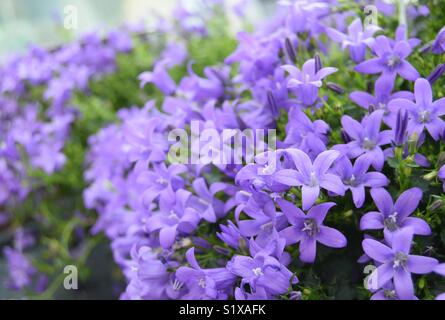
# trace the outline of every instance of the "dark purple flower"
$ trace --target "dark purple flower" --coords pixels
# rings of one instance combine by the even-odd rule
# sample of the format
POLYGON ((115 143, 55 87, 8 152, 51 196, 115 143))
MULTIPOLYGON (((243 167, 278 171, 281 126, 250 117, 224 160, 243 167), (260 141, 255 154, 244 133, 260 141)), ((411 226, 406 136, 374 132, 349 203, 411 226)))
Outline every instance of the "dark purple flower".
POLYGON ((422 198, 422 191, 418 188, 411 188, 402 193, 394 204, 391 195, 383 188, 371 189, 371 195, 379 211, 366 213, 362 218, 360 224, 360 228, 363 230, 384 229, 385 234, 388 238, 397 231, 404 228, 411 228, 414 234, 423 235, 431 235, 431 230, 427 223, 422 219, 410 216, 417 208, 422 198))
POLYGON ((381 288, 393 279, 396 293, 400 300, 406 300, 414 299, 414 288, 412 280, 411 273, 418 274, 426 274, 432 272, 439 262, 433 258, 415 255, 410 255, 413 236, 412 230, 406 228, 394 234, 391 247, 385 245, 375 240, 369 239, 365 239, 362 244, 364 250, 366 254, 380 264, 369 277, 368 285, 374 289, 381 288))
POLYGON ((288 201, 282 199, 278 199, 278 204, 288 220, 291 226, 280 231, 280 236, 286 239, 286 245, 291 245, 300 242, 299 248, 300 252, 300 260, 304 262, 311 263, 315 262, 316 252, 316 244, 319 242, 329 247, 338 248, 342 248, 347 245, 347 241, 343 234, 337 230, 323 225, 323 222, 328 212, 336 203, 325 203, 312 207, 307 214, 288 201))
POLYGON ((388 185, 389 181, 384 174, 377 172, 367 172, 370 166, 370 162, 368 159, 361 157, 357 159, 353 165, 347 157, 341 157, 335 164, 334 169, 337 174, 342 180, 345 187, 351 191, 356 208, 361 208, 365 200, 365 187, 374 188, 382 187, 388 185))

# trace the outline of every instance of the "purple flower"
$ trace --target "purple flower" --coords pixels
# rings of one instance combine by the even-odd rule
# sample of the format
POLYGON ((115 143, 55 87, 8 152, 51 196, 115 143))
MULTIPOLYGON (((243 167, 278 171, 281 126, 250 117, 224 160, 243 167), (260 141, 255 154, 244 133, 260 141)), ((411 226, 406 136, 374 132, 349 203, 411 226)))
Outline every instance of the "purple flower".
POLYGON ((153 72, 144 72, 138 76, 141 83, 141 88, 145 87, 146 83, 154 83, 163 94, 168 95, 172 94, 176 89, 176 84, 172 78, 171 78, 166 69, 166 65, 170 62, 168 61, 161 61, 155 64, 153 72))
POLYGON ((188 300, 196 300, 200 299, 204 300, 211 299, 220 299, 222 300, 227 299, 229 290, 230 292, 235 281, 235 276, 225 268, 205 269, 201 268, 195 257, 194 248, 190 248, 186 253, 187 260, 191 267, 180 267, 176 272, 176 278, 180 281, 184 283, 188 290, 188 293, 182 298, 188 300))
POLYGON ((327 135, 329 130, 328 124, 322 120, 315 120, 313 123, 306 114, 297 107, 293 107, 289 113, 289 120, 286 129, 286 137, 284 141, 286 147, 297 148, 311 155, 315 156, 326 150, 326 145, 328 141, 327 135))
POLYGON ((365 200, 365 187, 376 188, 385 186, 389 184, 389 181, 384 174, 377 172, 366 172, 369 170, 370 164, 369 160, 363 157, 358 158, 353 165, 347 157, 342 157, 335 163, 334 169, 337 174, 342 180, 345 187, 351 191, 356 208, 361 208, 365 200))
POLYGON ((242 287, 248 284, 253 292, 263 289, 269 294, 274 295, 283 294, 287 292, 291 285, 297 283, 298 279, 283 265, 275 258, 263 253, 258 253, 253 258, 246 256, 235 256, 227 265, 227 269, 234 274, 242 278, 241 287, 242 287))
POLYGON ((336 30, 337 29, 329 28, 326 31, 327 35, 335 42, 340 43, 343 49, 349 48, 350 57, 354 62, 358 63, 362 62, 365 58, 366 50, 366 46, 370 44, 373 39, 374 33, 381 29, 374 25, 367 25, 363 31, 363 25, 361 20, 357 17, 349 26, 347 35, 336 30))
POLYGON ((445 276, 445 264, 441 264, 437 266, 434 270, 434 272, 435 272, 443 276, 445 276))
POLYGON ((252 219, 237 221, 237 224, 241 235, 248 238, 257 236, 257 240, 265 242, 269 240, 276 228, 278 229, 285 225, 285 218, 281 212, 276 212, 275 204, 270 198, 262 197, 264 202, 255 202, 252 206, 244 207, 243 212, 252 219))
POLYGON ((386 284, 393 278, 396 293, 399 299, 406 300, 414 299, 414 288, 411 273, 418 274, 426 274, 432 272, 439 262, 433 258, 415 255, 410 255, 413 236, 412 230, 406 228, 394 234, 391 247, 383 244, 375 240, 369 239, 365 239, 362 244, 364 250, 366 254, 380 264, 376 270, 370 275, 368 285, 374 289, 382 288, 386 284))
POLYGON ((410 117, 409 126, 409 132, 413 133, 415 132, 420 135, 424 131, 425 127, 435 141, 439 140, 445 129, 445 122, 439 117, 445 114, 445 97, 433 102, 433 96, 431 86, 428 80, 422 78, 415 81, 414 92, 416 102, 415 103, 409 100, 403 99, 395 99, 390 102, 389 106, 390 110, 405 109, 409 112, 410 117))
POLYGON ((398 41, 391 46, 391 43, 387 37, 383 36, 378 36, 374 42, 370 46, 373 52, 378 57, 362 62, 354 68, 358 72, 366 74, 374 74, 381 73, 379 80, 387 85, 392 85, 394 82, 398 73, 403 78, 407 80, 414 81, 419 77, 419 73, 417 71, 406 59, 411 53, 412 49, 410 45, 407 41, 398 41))
POLYGON ((166 249, 170 248, 175 241, 178 233, 187 234, 191 234, 196 228, 200 220, 199 213, 194 209, 189 207, 188 204, 191 194, 190 192, 181 189, 176 192, 173 202, 160 202, 160 211, 152 214, 152 215, 145 223, 147 231, 151 233, 155 231, 159 231, 159 241, 162 247, 166 249))
POLYGON ((242 188, 253 192, 261 190, 265 190, 275 192, 282 192, 288 190, 287 186, 275 181, 273 174, 276 170, 281 169, 281 164, 278 160, 282 153, 282 150, 269 154, 268 152, 259 155, 255 157, 256 164, 251 163, 240 169, 235 178, 236 184, 241 186, 242 188), (269 155, 276 158, 269 159, 269 155))
POLYGON ((272 177, 278 182, 290 186, 302 186, 302 198, 303 210, 307 210, 315 203, 319 196, 321 187, 338 195, 344 195, 345 191, 343 184, 340 178, 337 176, 328 172, 334 161, 339 157, 340 153, 333 150, 325 151, 318 155, 313 163, 308 155, 302 151, 297 149, 286 149, 287 153, 292 157, 296 170, 292 169, 284 169, 277 172, 272 177))
POLYGON ((335 73, 338 69, 331 67, 323 68, 319 70, 316 70, 316 66, 315 59, 310 59, 304 63, 301 71, 296 67, 292 65, 285 65, 281 67, 290 74, 287 86, 289 88, 294 92, 297 98, 303 105, 308 106, 314 104, 318 96, 318 90, 322 85, 322 80, 331 74, 335 73))
POLYGON ((239 61, 240 65, 240 76, 242 76, 242 80, 248 83, 254 83, 259 79, 273 74, 279 61, 278 53, 280 48, 280 43, 276 41, 267 41, 255 36, 251 35, 246 32, 240 32, 237 36, 239 43, 238 47, 225 61, 226 64, 233 64, 239 61))
POLYGON ((234 295, 236 300, 242 300, 240 301, 247 300, 271 300, 272 296, 268 293, 266 289, 262 287, 258 287, 255 291, 251 290, 250 291, 252 292, 248 292, 242 287, 236 287, 234 295))
POLYGON ((161 56, 162 60, 166 61, 167 66, 171 68, 175 66, 182 65, 186 59, 188 55, 187 49, 185 45, 183 43, 177 42, 169 42, 163 52, 161 56))
POLYGON ((147 299, 165 299, 170 297, 166 294, 169 287, 169 282, 171 277, 169 269, 175 267, 175 265, 160 258, 158 254, 151 248, 147 246, 134 245, 131 250, 130 254, 131 260, 126 260, 125 270, 124 272, 129 281, 128 285, 125 292, 121 297, 121 299, 130 299, 134 300, 147 299))
POLYGON ((361 123, 346 115, 342 117, 341 121, 343 128, 353 141, 349 142, 347 145, 347 154, 349 158, 353 159, 361 156, 366 158, 371 162, 373 167, 377 170, 381 170, 384 164, 384 155, 380 146, 391 143, 393 134, 390 130, 387 130, 380 132, 380 128, 383 115, 383 110, 378 110, 363 118, 361 123))
POLYGON ((137 183, 141 185, 145 190, 142 196, 145 205, 148 206, 159 197, 160 202, 171 202, 174 197, 174 192, 184 186, 184 182, 180 175, 188 169, 182 165, 171 165, 167 168, 165 164, 153 164, 153 170, 142 171, 137 178, 137 183))
POLYGON ((129 152, 130 154, 130 161, 157 162, 164 161, 166 157, 166 153, 168 149, 168 144, 161 132, 164 130, 164 124, 163 119, 156 117, 149 118, 141 116, 141 117, 132 121, 126 122, 123 127, 124 139, 130 146, 129 152))
POLYGON ((132 40, 129 34, 118 30, 114 30, 109 33, 108 38, 108 44, 114 49, 118 52, 126 53, 131 51, 133 49, 133 45, 132 40))
POLYGON ((366 213, 362 218, 360 224, 360 228, 363 230, 384 229, 385 235, 389 238, 394 232, 407 227, 411 228, 414 234, 423 235, 431 235, 431 229, 425 221, 419 218, 413 217, 409 217, 417 208, 422 198, 422 191, 418 188, 411 188, 402 193, 394 204, 391 195, 383 188, 371 189, 371 195, 379 211, 366 213))
POLYGON ((224 203, 220 200, 215 197, 218 192, 223 191, 227 186, 223 183, 215 183, 211 185, 210 189, 208 188, 204 178, 198 178, 192 183, 193 189, 197 196, 192 196, 191 201, 191 206, 196 209, 200 213, 201 217, 207 221, 212 222, 216 222, 216 220, 223 217, 225 212, 224 203))
POLYGON ((222 225, 220 225, 221 232, 217 232, 217 234, 218 238, 229 246, 235 249, 238 249, 240 245, 243 238, 239 230, 232 221, 228 221, 228 226, 222 225))
MULTIPOLYGON (((400 300, 398 296, 394 287, 393 281, 389 281, 379 290, 374 293, 371 298, 371 300, 400 300)), ((417 297, 413 296, 412 299, 417 301, 417 297)))
POLYGON ((385 83, 377 81, 375 84, 374 92, 375 96, 373 96, 367 92, 357 91, 352 92, 349 97, 355 103, 361 107, 367 110, 371 111, 371 109, 379 110, 383 110, 384 114, 383 119, 386 124, 390 125, 390 110, 388 109, 388 105, 393 99, 401 98, 410 100, 414 100, 414 96, 411 92, 407 91, 401 91, 392 93, 394 86, 392 85, 388 85, 385 83))
POLYGON ((189 72, 189 76, 182 79, 177 91, 185 94, 190 100, 205 103, 213 99, 217 100, 224 97, 225 91, 225 85, 228 84, 230 73, 230 68, 226 67, 221 68, 207 67, 204 70, 205 77, 199 77, 193 70, 191 64, 188 66, 189 72))
POLYGON ((440 54, 444 52, 445 50, 445 27, 443 27, 438 33, 434 42, 432 46, 432 50, 431 51, 436 54, 440 54))
POLYGON ((299 248, 300 252, 300 260, 304 262, 311 263, 315 262, 316 252, 316 244, 319 242, 329 247, 338 248, 342 248, 347 245, 347 241, 343 234, 337 230, 323 225, 323 222, 328 212, 336 203, 325 203, 312 207, 306 214, 301 210, 288 201, 282 199, 278 199, 278 203, 283 212, 291 225, 280 232, 280 236, 286 239, 286 246, 300 242, 299 248))
POLYGON ((5 247, 3 251, 4 253, 8 268, 9 276, 9 281, 8 286, 15 290, 21 290, 28 286, 32 285, 32 278, 36 273, 36 269, 32 265, 28 258, 20 251, 22 250, 13 249, 9 247, 5 247))

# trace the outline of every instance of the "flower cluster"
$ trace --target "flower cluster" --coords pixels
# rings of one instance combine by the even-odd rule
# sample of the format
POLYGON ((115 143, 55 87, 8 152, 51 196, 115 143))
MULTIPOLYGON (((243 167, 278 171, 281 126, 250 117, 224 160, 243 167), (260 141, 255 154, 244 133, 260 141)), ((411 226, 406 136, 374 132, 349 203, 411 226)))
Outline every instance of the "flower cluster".
POLYGON ((66 160, 63 150, 73 121, 80 114, 70 103, 73 93, 77 91, 87 91, 90 80, 114 71, 117 54, 129 52, 132 48, 132 42, 129 31, 111 31, 105 43, 98 33, 87 34, 78 41, 49 51, 35 46, 28 54, 13 57, 4 67, 0 68, 0 103, 1 107, 0 120, 0 165, 1 169, 0 205, 6 205, 22 200, 32 188, 31 181, 27 176, 30 169, 34 170, 39 169, 50 175, 61 168, 66 160), (42 91, 43 103, 32 102, 38 100, 35 95, 42 91))
MULTIPOLYGON (((330 298, 333 291, 310 286, 316 281, 341 281, 340 273, 363 274, 360 263, 373 267, 361 294, 376 299, 444 298, 441 287, 423 277, 421 283, 411 276, 435 273, 445 276, 444 266, 434 257, 443 258, 438 249, 444 247, 436 237, 444 227, 440 217, 443 212, 442 180, 445 182, 444 126, 445 104, 444 92, 433 85, 440 82, 445 68, 432 62, 418 65, 422 55, 434 56, 443 52, 444 29, 430 39, 408 38, 408 27, 402 24, 394 31, 363 23, 354 6, 334 1, 281 1, 275 15, 254 33, 238 32, 236 49, 223 60, 196 59, 206 42, 212 40, 208 18, 218 21, 224 2, 220 0, 201 0, 202 10, 195 11, 182 2, 173 13, 177 24, 162 23, 156 28, 170 36, 150 70, 145 70, 137 78, 146 101, 142 107, 134 106, 117 111, 117 120, 90 137, 84 179, 89 185, 83 192, 83 205, 98 214, 92 233, 104 233, 110 241, 113 257, 125 277, 126 286, 121 299, 236 299, 241 300, 330 298), (221 150, 230 151, 231 157, 221 160, 221 150), (186 151, 186 157, 177 157, 177 151, 186 151)), ((30 187, 26 179, 28 165, 52 174, 66 161, 62 150, 71 125, 79 117, 78 110, 69 106, 72 90, 87 90, 89 81, 98 75, 114 72, 116 53, 130 51, 133 45, 127 34, 112 33, 104 43, 95 34, 53 52, 33 49, 29 57, 20 57, 0 72, 0 91, 5 102, 0 117, 0 131, 6 139, 0 142, 0 183, 0 205, 11 199, 11 193, 24 198, 30 187), (33 104, 20 106, 18 97, 28 96, 28 85, 44 88, 47 109, 33 104), (35 63, 35 68, 21 67, 35 63)), ((12 287, 21 288, 32 283, 37 273, 24 255, 23 235, 18 233, 15 247, 5 249, 13 278, 12 287)), ((406 13, 413 22, 429 14, 426 6, 409 5, 406 13)), ((377 1, 377 7, 392 26, 394 6, 377 1)), ((356 299, 363 282, 360 278, 353 286, 356 299)), ((233 10, 242 17, 242 3, 233 10)), ((215 46, 226 34, 220 31, 215 46)))
MULTIPOLYGON (((189 73, 178 83, 167 72, 175 65, 186 63, 187 53, 182 43, 172 44, 177 50, 166 50, 152 71, 140 75, 142 86, 152 82, 163 94, 162 102, 151 101, 142 109, 132 109, 121 113, 121 124, 108 127, 91 139, 90 168, 86 175, 91 184, 84 194, 87 206, 98 209, 100 217, 95 227, 110 236, 115 259, 125 274, 128 285, 121 298, 128 299, 267 299, 302 296, 296 293, 299 287, 298 260, 305 264, 316 263, 319 245, 335 249, 346 248, 348 241, 344 234, 331 225, 346 207, 341 200, 352 195, 354 215, 372 208, 371 198, 378 209, 364 214, 360 222, 360 230, 383 230, 384 240, 380 241, 367 237, 363 242, 364 257, 360 261, 373 261, 377 267, 370 278, 368 288, 375 298, 415 299, 415 293, 411 274, 425 274, 434 271, 438 264, 437 259, 410 254, 414 235, 431 236, 431 228, 422 218, 412 217, 424 197, 420 188, 405 189, 394 204, 390 192, 390 181, 396 177, 387 169, 400 170, 394 163, 407 163, 416 168, 429 167, 428 157, 417 151, 431 139, 437 142, 443 135, 443 99, 433 100, 431 84, 407 61, 421 40, 406 38, 406 26, 397 29, 395 40, 383 35, 373 36, 382 29, 373 26, 363 27, 358 17, 347 27, 348 15, 332 13, 336 6, 325 2, 296 1, 285 5, 271 24, 253 34, 242 32, 238 34, 238 48, 225 61, 224 65, 205 67, 203 77, 195 74, 189 61, 189 73), (245 164, 179 164, 171 162, 167 153, 172 145, 167 138, 170 130, 179 129, 190 130, 214 129, 218 132, 260 128, 279 128, 277 148, 250 158, 243 154, 245 164), (375 96, 358 90, 350 94, 350 100, 366 110, 365 114, 358 110, 341 117, 341 126, 322 117, 332 111, 332 97, 321 94, 333 90, 340 94, 345 91, 337 84, 324 82, 344 70, 321 64, 329 52, 323 38, 325 34, 349 50, 353 67, 349 71, 358 74, 380 74, 375 83, 375 96), (400 77, 415 84, 413 94, 406 89, 392 94, 400 77), (325 55, 310 55, 316 45, 325 55), (198 129, 189 127, 192 120, 198 123, 198 129), (335 16, 337 29, 329 16, 335 16), (229 71, 237 66, 234 77, 229 71)), ((444 168, 438 176, 445 179, 444 168)))

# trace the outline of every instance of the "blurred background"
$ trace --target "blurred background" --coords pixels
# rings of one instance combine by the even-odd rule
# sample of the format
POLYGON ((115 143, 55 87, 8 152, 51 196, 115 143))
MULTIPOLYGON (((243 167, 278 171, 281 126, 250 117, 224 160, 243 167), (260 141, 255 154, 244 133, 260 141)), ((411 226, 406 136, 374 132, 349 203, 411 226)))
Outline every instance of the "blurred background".
MULTIPOLYGON (((0 0, 0 59, 12 54, 26 50, 30 45, 35 44, 50 46, 69 40, 70 37, 96 29, 107 30, 125 23, 139 23, 143 18, 152 17, 154 13, 159 16, 168 17, 174 8, 178 0, 56 0, 0 0), (78 27, 68 32, 62 28, 67 11, 76 7, 78 19, 78 27)), ((243 2, 248 2, 246 14, 254 21, 266 12, 267 4, 271 5, 275 1, 271 0, 229 0, 229 5, 235 6, 243 2)), ((183 0, 185 6, 193 6, 194 0, 183 0)))
MULTIPOLYGON (((98 30, 105 32, 124 24, 135 24, 144 23, 150 25, 156 24, 155 16, 168 18, 173 12, 178 0, 0 0, 0 64, 12 55, 26 52, 32 44, 50 48, 71 40, 76 37, 89 31, 98 30), (78 20, 77 28, 69 30, 63 27, 67 15, 74 7, 76 11, 78 20)), ((117 271, 113 268, 111 252, 108 244, 105 240, 101 245, 95 248, 87 262, 91 270, 88 282, 82 285, 82 289, 71 292, 64 290, 54 295, 58 298, 80 299, 90 297, 104 299, 115 299, 124 288, 119 286, 115 287, 115 279, 120 276, 112 273, 117 271)), ((225 0, 228 5, 235 7, 241 3, 246 2, 245 13, 249 21, 255 22, 273 11, 269 8, 275 6, 277 0, 225 0)), ((6 262, 2 253, 2 245, 10 241, 11 235, 0 232, 0 299, 22 299, 24 293, 7 290, 5 285, 8 275, 6 262)), ((230 26, 235 30, 242 28, 240 19, 230 19, 230 26)), ((198 0, 182 0, 187 9, 193 10, 193 2, 198 0)))

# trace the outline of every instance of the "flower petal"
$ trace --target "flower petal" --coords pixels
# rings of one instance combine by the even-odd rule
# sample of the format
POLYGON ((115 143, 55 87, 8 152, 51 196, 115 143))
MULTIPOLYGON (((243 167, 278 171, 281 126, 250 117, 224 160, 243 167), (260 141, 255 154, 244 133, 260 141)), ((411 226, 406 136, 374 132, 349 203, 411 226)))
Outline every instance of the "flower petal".
POLYGON ((394 283, 397 295, 398 296, 400 300, 412 300, 414 297, 414 289, 412 280, 411 275, 410 273, 403 269, 398 269, 394 274, 394 283))
POLYGON ((302 210, 297 207, 292 203, 283 199, 278 199, 277 202, 282 211, 285 215, 288 220, 291 224, 298 224, 301 220, 302 219, 306 218, 306 216, 302 210))
POLYGON ((301 186, 302 184, 302 180, 301 182, 300 176, 296 170, 288 169, 284 169, 277 172, 273 175, 273 180, 279 183, 289 186, 301 186))
POLYGON ((409 255, 408 261, 407 264, 407 268, 409 272, 417 274, 426 274, 432 272, 437 265, 439 264, 438 260, 434 259, 434 258, 416 255, 409 255))
POLYGON ((301 240, 299 248, 300 250, 300 260, 307 263, 312 263, 315 261, 316 253, 316 241, 314 238, 304 237, 301 240))
POLYGON ((397 200, 394 206, 394 211, 398 213, 398 218, 401 222, 405 218, 414 212, 418 206, 422 198, 423 194, 422 190, 419 188, 411 188, 402 193, 397 200))
POLYGON ((383 263, 390 261, 391 261, 394 255, 392 249, 387 246, 383 244, 382 243, 372 239, 367 239, 363 240, 362 245, 364 252, 371 258, 376 261, 383 263))
POLYGON ((330 168, 335 160, 339 157, 340 153, 340 152, 333 150, 327 150, 329 151, 325 151, 318 155, 316 159, 314 160, 313 167, 315 171, 317 177, 319 177, 327 172, 330 168))
POLYGON ((347 239, 342 233, 335 229, 328 227, 324 226, 320 226, 320 231, 317 237, 317 241, 318 241, 324 245, 329 247, 336 248, 342 248, 346 246, 347 244, 347 239))
POLYGON ((360 225, 360 229, 363 230, 369 230, 382 229, 384 228, 383 219, 383 215, 379 212, 368 212, 361 218, 360 225))
POLYGON ((355 67, 355 71, 356 71, 363 74, 370 74, 381 73, 384 69, 384 67, 382 63, 380 58, 372 58, 374 59, 367 60, 361 63, 355 67))
POLYGON ((393 212, 393 201, 391 195, 383 188, 375 188, 371 190, 371 195, 376 205, 380 212, 386 216, 387 216, 393 212))
POLYGON ((362 125, 357 121, 349 116, 346 115, 342 117, 341 121, 343 129, 347 132, 350 137, 351 137, 355 140, 361 140, 363 137, 364 133, 364 129, 362 125))
POLYGON ((343 183, 341 179, 337 175, 331 174, 328 173, 323 176, 321 181, 320 182, 320 186, 324 189, 332 192, 336 194, 336 195, 340 195, 343 196, 345 192, 345 188, 343 183))
POLYGON ((408 217, 403 220, 401 227, 411 227, 414 232, 414 234, 427 236, 432 234, 431 228, 430 227, 427 222, 420 218, 412 217, 408 217))
POLYGON ((320 191, 320 187, 319 186, 311 187, 303 184, 302 189, 302 206, 303 210, 307 210, 312 207, 313 204, 315 203, 319 196, 320 191))
POLYGON ((432 104, 433 100, 433 96, 431 86, 428 80, 424 79, 425 78, 420 78, 415 81, 414 91, 416 102, 419 106, 425 107, 429 107, 432 104))

